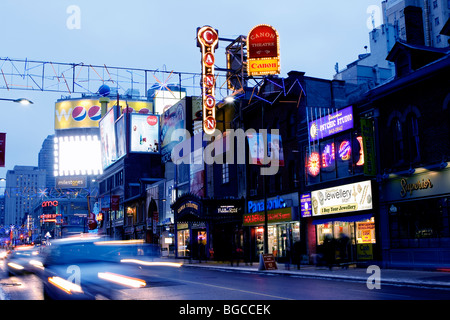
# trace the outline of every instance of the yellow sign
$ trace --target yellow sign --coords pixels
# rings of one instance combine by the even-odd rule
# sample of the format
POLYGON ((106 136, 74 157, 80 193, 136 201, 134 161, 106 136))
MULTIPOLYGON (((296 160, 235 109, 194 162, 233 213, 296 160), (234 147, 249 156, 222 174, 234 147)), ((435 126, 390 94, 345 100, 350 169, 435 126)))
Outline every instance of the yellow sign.
POLYGON ((373 258, 373 245, 371 244, 366 243, 362 244, 357 244, 357 258, 360 260, 372 260, 373 258))
POLYGON ((275 74, 280 73, 280 70, 279 59, 275 58, 276 59, 248 59, 248 70, 251 74, 256 75, 275 74))
MULTIPOLYGON (((55 105, 55 129, 57 130, 61 129, 80 128, 94 128, 99 126, 99 121, 103 115, 102 116, 101 104, 98 99, 78 99, 76 100, 68 100, 57 102, 55 105)), ((153 103, 146 101, 127 101, 119 100, 120 113, 125 111, 143 113, 153 113, 153 103)), ((111 99, 108 105, 108 110, 113 106, 117 105, 117 100, 111 99)))

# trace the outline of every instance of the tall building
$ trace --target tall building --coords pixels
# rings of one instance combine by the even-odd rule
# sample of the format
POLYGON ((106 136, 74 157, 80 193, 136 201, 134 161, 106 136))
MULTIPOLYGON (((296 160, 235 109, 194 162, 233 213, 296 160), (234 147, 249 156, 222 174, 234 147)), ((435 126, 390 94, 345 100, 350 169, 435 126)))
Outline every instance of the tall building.
POLYGON ((450 2, 447 0, 386 0, 382 2, 384 23, 393 25, 395 28, 395 38, 398 40, 409 42, 408 36, 411 35, 411 29, 419 28, 423 31, 424 39, 424 43, 415 43, 428 46, 441 48, 448 47, 450 37, 440 34, 440 32, 449 17, 450 11, 450 2), (408 15, 405 15, 405 10, 414 11, 410 20, 408 15))
POLYGON ((54 144, 54 135, 48 135, 46 139, 44 140, 40 151, 38 157, 38 168, 46 171, 46 185, 45 183, 46 188, 55 188, 54 165, 54 148, 53 150, 54 144))
POLYGON ((33 166, 15 166, 13 170, 8 170, 6 177, 5 206, 5 225, 14 225, 19 226, 23 224, 27 215, 32 212, 39 190, 45 188, 45 171, 33 166))

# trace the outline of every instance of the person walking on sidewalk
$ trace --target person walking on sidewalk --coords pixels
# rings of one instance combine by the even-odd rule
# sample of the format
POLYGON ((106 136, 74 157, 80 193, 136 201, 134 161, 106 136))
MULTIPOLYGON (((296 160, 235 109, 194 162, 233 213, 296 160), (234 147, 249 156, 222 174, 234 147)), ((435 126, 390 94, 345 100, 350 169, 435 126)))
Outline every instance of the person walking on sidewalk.
POLYGON ((330 270, 332 270, 333 265, 335 261, 335 241, 333 237, 329 234, 328 233, 325 237, 323 244, 324 253, 324 257, 326 265, 329 269, 330 270))

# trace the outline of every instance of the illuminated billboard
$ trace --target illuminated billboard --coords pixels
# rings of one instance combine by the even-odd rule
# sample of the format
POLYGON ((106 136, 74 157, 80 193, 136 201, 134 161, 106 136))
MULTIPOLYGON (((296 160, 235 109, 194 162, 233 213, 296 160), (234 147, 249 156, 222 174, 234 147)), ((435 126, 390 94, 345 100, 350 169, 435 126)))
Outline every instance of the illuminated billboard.
POLYGON ((161 118, 161 157, 163 162, 171 161, 171 154, 174 146, 179 143, 185 140, 184 136, 181 141, 172 141, 172 135, 176 129, 186 129, 186 109, 185 105, 186 103, 185 98, 164 112, 161 118))
MULTIPOLYGON (((99 126, 99 122, 102 116, 101 105, 99 99, 77 99, 75 100, 66 100, 60 101, 55 104, 55 130, 59 130, 75 128, 96 128, 99 126)), ((125 110, 136 113, 153 113, 153 103, 148 101, 127 101, 119 100, 119 105, 121 113, 125 110)), ((117 104, 117 100, 111 99, 108 105, 108 109, 110 109, 117 104)))
POLYGON ((130 152, 149 153, 160 153, 159 130, 159 115, 130 114, 131 117, 130 122, 130 152))
POLYGON ((101 144, 101 158, 102 168, 105 168, 109 166, 115 161, 117 160, 116 136, 115 125, 115 114, 114 109, 110 109, 104 117, 99 121, 101 144))
POLYGON ((267 134, 267 151, 264 143, 264 139, 263 134, 259 133, 253 134, 247 134, 250 155, 252 159, 252 164, 262 165, 268 163, 264 163, 265 156, 273 161, 276 161, 276 165, 284 166, 284 158, 281 137, 281 135, 267 134))
POLYGON ((277 31, 271 25, 260 24, 251 29, 247 37, 247 72, 249 76, 258 75, 269 75, 280 74, 280 57, 279 36, 277 31))
POLYGON ((101 158, 101 147, 99 138, 95 135, 77 135, 73 136, 66 136, 56 137, 54 140, 54 152, 55 162, 54 175, 58 176, 98 175, 102 173, 101 158))

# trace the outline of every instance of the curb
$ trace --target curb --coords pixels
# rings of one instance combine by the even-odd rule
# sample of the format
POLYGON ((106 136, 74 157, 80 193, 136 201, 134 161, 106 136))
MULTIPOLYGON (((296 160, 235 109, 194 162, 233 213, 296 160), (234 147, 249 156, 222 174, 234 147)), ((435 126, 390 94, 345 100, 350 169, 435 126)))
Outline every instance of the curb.
MULTIPOLYGON (((325 273, 314 273, 306 271, 273 270, 260 270, 253 268, 249 268, 226 266, 216 266, 204 264, 205 265, 193 264, 183 264, 183 267, 194 268, 206 268, 212 270, 228 270, 240 272, 260 274, 264 274, 284 276, 290 276, 302 278, 334 280, 361 282, 365 283, 369 280, 370 274, 369 273, 365 276, 346 275, 325 273)), ((415 287, 424 288, 432 288, 437 289, 450 290, 450 282, 420 280, 416 279, 398 279, 390 277, 384 279, 381 276, 380 284, 415 287)))

